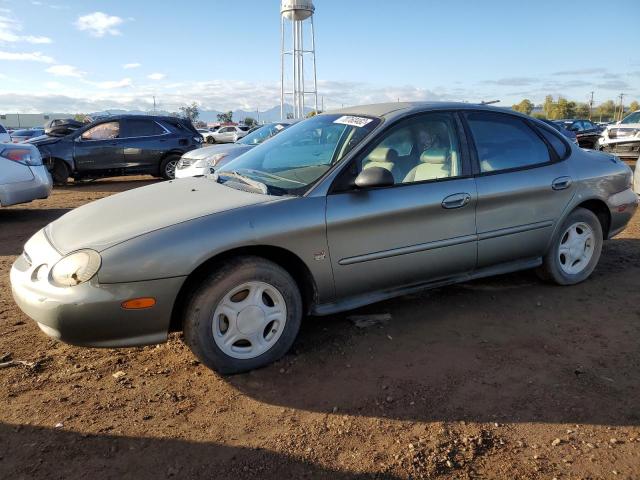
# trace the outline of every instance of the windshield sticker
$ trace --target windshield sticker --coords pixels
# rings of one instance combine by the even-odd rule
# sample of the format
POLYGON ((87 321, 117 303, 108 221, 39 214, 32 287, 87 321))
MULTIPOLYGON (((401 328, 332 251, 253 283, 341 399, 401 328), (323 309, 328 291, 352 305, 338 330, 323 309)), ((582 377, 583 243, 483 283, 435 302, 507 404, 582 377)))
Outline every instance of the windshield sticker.
POLYGON ((281 125, 279 124, 274 127, 274 128, 279 131, 284 129, 285 128, 281 125))
POLYGON ((333 123, 346 125, 358 127, 360 128, 366 126, 374 120, 367 118, 363 117, 351 116, 342 116, 334 121, 333 123))

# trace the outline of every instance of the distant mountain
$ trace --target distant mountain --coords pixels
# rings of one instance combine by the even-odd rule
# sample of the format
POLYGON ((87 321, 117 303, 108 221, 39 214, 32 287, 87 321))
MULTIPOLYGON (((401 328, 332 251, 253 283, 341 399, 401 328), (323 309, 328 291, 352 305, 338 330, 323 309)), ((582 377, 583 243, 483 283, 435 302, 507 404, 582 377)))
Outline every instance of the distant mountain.
MULTIPOLYGON (((258 112, 254 111, 237 110, 233 111, 233 121, 242 122, 245 118, 249 117, 253 118, 261 123, 267 123, 281 121, 280 106, 278 105, 267 110, 258 112)), ((139 115, 153 114, 162 115, 171 115, 172 112, 161 110, 154 112, 149 111, 133 110, 114 109, 112 110, 106 110, 89 114, 92 118, 110 115, 126 115, 124 114, 139 115)), ((215 110, 201 110, 198 120, 208 123, 217 122, 217 115, 224 112, 215 110)), ((291 105, 285 104, 284 112, 285 120, 288 113, 293 113, 293 108, 291 105)), ((306 114, 314 110, 312 108, 306 107, 304 110, 306 114)))

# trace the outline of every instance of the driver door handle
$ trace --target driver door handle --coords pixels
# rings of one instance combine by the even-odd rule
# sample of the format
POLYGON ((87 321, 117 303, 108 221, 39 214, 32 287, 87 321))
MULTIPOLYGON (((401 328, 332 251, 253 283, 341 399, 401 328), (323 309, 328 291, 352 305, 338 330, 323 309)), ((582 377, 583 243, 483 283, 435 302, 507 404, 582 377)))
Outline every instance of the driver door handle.
POLYGON ((572 181, 571 177, 565 176, 557 178, 552 181, 552 189, 558 191, 556 190, 561 190, 566 189, 570 187, 572 183, 572 181))
POLYGON ((446 209, 451 209, 460 208, 465 206, 469 203, 471 199, 471 195, 467 193, 459 193, 448 196, 442 200, 442 207, 446 209))

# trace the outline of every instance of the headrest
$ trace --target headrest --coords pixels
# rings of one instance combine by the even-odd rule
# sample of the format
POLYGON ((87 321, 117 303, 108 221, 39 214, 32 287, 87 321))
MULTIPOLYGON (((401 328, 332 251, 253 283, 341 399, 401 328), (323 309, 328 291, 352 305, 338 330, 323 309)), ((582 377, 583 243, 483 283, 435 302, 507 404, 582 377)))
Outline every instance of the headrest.
POLYGON ((431 164, 443 164, 447 162, 449 155, 449 150, 446 148, 431 148, 424 151, 421 156, 420 159, 421 162, 431 164))
POLYGON ((396 150, 391 148, 378 147, 371 152, 368 157, 370 162, 385 162, 396 163, 398 160, 398 154, 396 150))

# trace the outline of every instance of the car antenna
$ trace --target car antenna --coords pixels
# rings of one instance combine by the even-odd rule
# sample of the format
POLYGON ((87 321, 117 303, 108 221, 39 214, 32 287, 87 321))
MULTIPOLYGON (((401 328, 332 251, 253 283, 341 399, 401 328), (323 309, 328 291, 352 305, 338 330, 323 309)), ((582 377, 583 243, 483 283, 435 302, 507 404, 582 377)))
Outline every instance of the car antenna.
POLYGON ((500 100, 492 100, 490 101, 482 101, 481 100, 480 105, 490 105, 494 104, 499 103, 502 101, 500 100))

